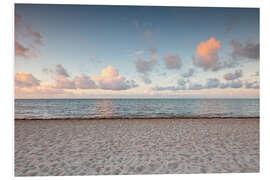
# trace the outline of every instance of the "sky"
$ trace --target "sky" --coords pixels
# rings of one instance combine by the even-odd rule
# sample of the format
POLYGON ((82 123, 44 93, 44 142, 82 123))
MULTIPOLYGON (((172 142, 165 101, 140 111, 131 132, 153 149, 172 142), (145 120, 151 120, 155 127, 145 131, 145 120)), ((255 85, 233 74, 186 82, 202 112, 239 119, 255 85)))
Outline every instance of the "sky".
POLYGON ((16 4, 14 13, 15 85, 15 98, 259 98, 260 81, 259 74, 260 55, 259 28, 259 8, 217 8, 130 6, 103 6, 81 5, 54 5, 16 4))

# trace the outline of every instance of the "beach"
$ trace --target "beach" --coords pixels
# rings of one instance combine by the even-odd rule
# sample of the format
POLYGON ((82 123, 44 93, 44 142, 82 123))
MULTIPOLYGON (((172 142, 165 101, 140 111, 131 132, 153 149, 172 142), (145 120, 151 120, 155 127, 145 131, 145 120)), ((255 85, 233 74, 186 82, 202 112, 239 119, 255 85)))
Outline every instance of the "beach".
POLYGON ((58 120, 15 120, 15 176, 52 176, 95 175, 140 174, 166 174, 199 173, 230 173, 259 172, 259 118, 215 118, 179 119, 175 118, 171 119, 142 119, 96 119, 86 120, 74 119, 70 120, 66 119, 58 120))

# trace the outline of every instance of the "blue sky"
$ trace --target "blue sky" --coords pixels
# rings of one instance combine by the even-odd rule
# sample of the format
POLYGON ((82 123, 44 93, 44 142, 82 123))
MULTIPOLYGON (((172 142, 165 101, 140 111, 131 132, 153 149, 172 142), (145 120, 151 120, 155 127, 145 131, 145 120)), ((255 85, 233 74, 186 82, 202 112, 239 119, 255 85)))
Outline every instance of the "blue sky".
POLYGON ((15 4, 15 84, 16 88, 15 97, 19 98, 62 97, 124 97, 229 97, 259 97, 259 9, 253 8, 203 8, 169 7, 123 6, 53 5, 43 5, 15 4), (218 84, 209 87, 206 82, 210 79, 218 79, 218 84), (67 72, 68 76, 63 75, 56 70, 57 65, 67 72), (194 73, 189 77, 182 77, 190 68, 194 73), (199 89, 190 88, 196 83, 202 85, 199 89), (84 85, 80 89, 81 84, 93 82, 95 86, 84 85), (106 76, 101 76, 103 70, 107 70, 106 76), (227 84, 227 88, 221 88, 221 84, 227 84), (87 76, 84 80, 80 79, 83 75, 87 76), (236 89, 233 83, 239 83, 236 89), (179 81, 184 82, 180 88, 179 81), (235 73, 240 70, 240 74, 235 73))

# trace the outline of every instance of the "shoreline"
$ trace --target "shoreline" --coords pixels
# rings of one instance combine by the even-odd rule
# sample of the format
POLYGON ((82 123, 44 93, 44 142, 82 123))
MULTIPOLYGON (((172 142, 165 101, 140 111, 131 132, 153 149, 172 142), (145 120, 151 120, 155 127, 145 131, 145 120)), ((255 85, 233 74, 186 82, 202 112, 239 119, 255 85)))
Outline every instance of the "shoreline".
POLYGON ((14 120, 18 121, 25 120, 23 121, 34 120, 126 120, 141 120, 162 119, 177 119, 181 120, 182 119, 260 119, 260 117, 259 116, 241 117, 212 117, 198 116, 194 117, 176 116, 173 116, 169 117, 84 117, 86 118, 82 117, 62 118, 15 118, 14 120))

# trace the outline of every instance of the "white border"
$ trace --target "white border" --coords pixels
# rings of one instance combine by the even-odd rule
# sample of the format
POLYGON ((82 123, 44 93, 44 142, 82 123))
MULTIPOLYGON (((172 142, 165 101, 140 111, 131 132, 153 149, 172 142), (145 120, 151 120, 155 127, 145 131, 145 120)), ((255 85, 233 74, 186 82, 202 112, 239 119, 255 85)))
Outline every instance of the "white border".
POLYGON ((0 133, 1 141, 0 153, 1 157, 0 170, 0 176, 4 179, 72 179, 86 179, 90 178, 97 179, 105 179, 109 178, 116 179, 135 179, 140 178, 147 179, 151 178, 160 179, 168 178, 173 179, 180 179, 178 178, 191 179, 206 178, 210 180, 213 179, 227 179, 231 178, 236 179, 270 179, 270 164, 269 166, 270 156, 269 140, 270 134, 270 110, 269 112, 270 104, 269 102, 270 98, 269 78, 270 76, 268 68, 270 67, 269 45, 270 41, 269 34, 270 33, 269 22, 270 12, 268 0, 180 0, 177 1, 173 0, 160 1, 154 0, 131 0, 127 1, 119 0, 96 0, 92 1, 86 0, 17 0, 13 1, 9 0, 2 0, 0 8, 1 16, 0 15, 1 29, 1 40, 0 44, 1 50, 1 73, 0 77, 1 87, 0 99, 1 105, 0 110, 1 108, 1 128, 0 133), (260 29, 261 65, 260 63, 261 88, 260 92, 261 96, 261 120, 260 124, 261 136, 261 155, 261 173, 249 174, 217 174, 167 175, 151 175, 123 176, 87 176, 83 177, 79 176, 45 177, 37 177, 15 178, 13 171, 14 137, 13 108, 13 87, 14 81, 13 76, 14 72, 13 47, 13 17, 14 3, 35 3, 58 4, 86 4, 121 5, 147 5, 170 6, 190 6, 213 7, 260 7, 261 16, 260 21, 260 29))

